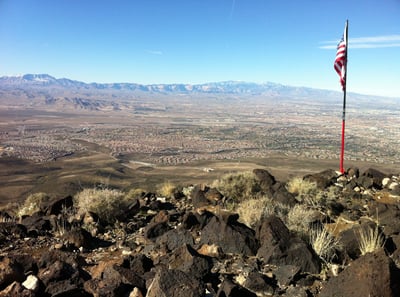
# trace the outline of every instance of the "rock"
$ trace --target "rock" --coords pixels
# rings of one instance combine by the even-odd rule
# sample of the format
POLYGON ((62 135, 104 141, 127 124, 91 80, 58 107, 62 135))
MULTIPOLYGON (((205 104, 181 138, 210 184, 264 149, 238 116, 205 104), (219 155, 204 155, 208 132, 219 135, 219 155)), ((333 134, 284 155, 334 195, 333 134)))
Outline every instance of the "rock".
POLYGON ((122 267, 124 267, 130 269, 139 275, 142 275, 149 271, 154 267, 153 262, 151 259, 142 254, 138 254, 133 256, 129 256, 123 260, 122 267))
POLYGON ((207 199, 204 191, 198 185, 194 187, 191 193, 192 203, 194 207, 195 208, 199 208, 208 205, 209 203, 208 199, 207 199))
POLYGON ((51 201, 47 201, 43 203, 41 207, 46 216, 53 215, 58 215, 68 211, 68 209, 71 209, 73 205, 73 197, 69 195, 67 197, 51 201))
POLYGON ((37 212, 38 213, 35 213, 31 216, 27 216, 22 219, 21 224, 25 226, 30 236, 36 237, 40 235, 45 235, 47 231, 48 233, 52 228, 50 221, 48 217, 44 217, 41 213, 37 212))
POLYGON ((156 223, 151 223, 146 226, 145 229, 145 237, 148 239, 154 240, 155 238, 160 236, 167 232, 170 228, 167 223, 168 222, 154 222, 156 223))
POLYGON ((247 289, 254 293, 258 296, 272 296, 274 293, 276 285, 276 282, 271 279, 270 279, 261 273, 256 271, 251 271, 247 276, 245 281, 242 285, 247 289))
POLYGON ((177 249, 170 258, 169 263, 169 269, 177 269, 182 271, 198 279, 203 279, 210 273, 212 265, 210 260, 204 256, 201 255, 189 245, 186 244, 177 249))
POLYGON ((15 281, 0 292, 0 297, 33 297, 37 296, 34 292, 24 288, 21 284, 15 281))
POLYGON ((239 285, 234 283, 231 280, 227 279, 221 283, 216 297, 256 297, 258 296, 254 293, 239 285))
POLYGON ((313 251, 308 244, 298 237, 292 236, 289 230, 279 217, 271 216, 262 220, 256 230, 256 236, 261 245, 256 255, 264 260, 262 261, 267 264, 282 265, 292 265, 300 267, 301 272, 316 273, 320 273, 320 259, 313 251))
POLYGON ((5 257, 1 259, 0 264, 0 288, 3 288, 8 286, 14 282, 21 282, 25 280, 24 270, 14 259, 7 257, 5 257))
POLYGON ((221 248, 218 246, 214 244, 210 245, 206 244, 204 244, 196 251, 200 254, 206 256, 215 258, 219 258, 223 256, 223 252, 221 248))
POLYGON ((388 204, 371 202, 369 206, 369 210, 368 215, 378 221, 380 226, 382 226, 386 236, 389 236, 393 234, 400 234, 400 208, 399 204, 388 204))
POLYGON ((72 248, 73 250, 77 250, 82 247, 83 249, 88 250, 95 248, 96 244, 96 241, 89 232, 82 228, 76 229, 78 228, 73 228, 72 230, 66 231, 66 232, 62 237, 62 238, 67 245, 67 246, 72 248))
POLYGON ((146 297, 200 297, 204 296, 205 288, 203 283, 192 276, 187 274, 184 272, 179 270, 167 269, 161 267, 156 274, 148 289, 146 297))
POLYGON ((373 186, 377 189, 382 189, 383 185, 382 186, 382 181, 387 175, 378 170, 372 168, 368 168, 362 175, 367 177, 372 178, 373 186))
POLYGON ((279 187, 276 187, 272 196, 273 200, 276 202, 282 203, 283 205, 287 205, 291 207, 292 207, 297 204, 297 201, 294 195, 288 191, 284 184, 280 184, 279 182, 279 187))
POLYGON ((22 283, 22 286, 29 290, 34 291, 32 292, 37 292, 39 289, 39 279, 34 275, 29 275, 26 280, 22 283))
POLYGON ((360 173, 359 168, 355 167, 351 167, 347 170, 346 174, 350 179, 354 178, 358 178, 360 173))
POLYGON ((13 244, 16 239, 19 239, 27 237, 28 233, 27 234, 27 229, 24 225, 18 224, 14 222, 0 222, 0 246, 2 246, 10 243, 13 244))
POLYGON ((227 222, 220 217, 214 216, 202 230, 199 244, 218 245, 224 253, 233 253, 246 255, 248 256, 255 255, 259 246, 254 234, 254 231, 243 224, 236 222, 228 224, 227 222))
POLYGON ((169 251, 173 251, 178 248, 185 244, 192 245, 193 247, 194 243, 194 240, 190 232, 184 229, 172 229, 165 233, 159 237, 156 238, 156 243, 161 246, 165 246, 169 251))
POLYGON ((222 200, 224 196, 215 188, 208 188, 206 192, 205 191, 205 196, 208 201, 212 204, 214 205, 218 204, 222 200))
POLYGON ((309 295, 305 289, 301 287, 297 287, 291 286, 289 287, 288 287, 283 297, 308 297, 309 295))
POLYGON ((364 189, 370 189, 372 188, 374 184, 374 181, 372 177, 361 175, 363 176, 358 177, 355 181, 356 183, 364 189))
POLYGON ((304 176, 303 179, 307 181, 314 182, 316 183, 318 188, 323 189, 325 189, 334 184, 336 180, 337 176, 337 175, 336 171, 332 169, 330 169, 317 173, 304 176))
POLYGON ((277 280, 280 287, 286 287, 290 285, 296 276, 300 271, 300 267, 299 266, 291 265, 282 265, 277 268, 274 272, 274 274, 277 280))
POLYGON ((141 291, 136 286, 129 295, 129 297, 144 297, 141 291))
POLYGON ((349 266, 335 277, 331 278, 327 283, 323 285, 321 292, 319 297, 349 297, 368 296, 391 297, 400 296, 400 285, 399 281, 400 277, 399 271, 391 259, 385 255, 383 248, 373 253, 369 253, 357 259, 349 266))
POLYGON ((268 172, 267 170, 261 169, 255 169, 254 168, 253 173, 259 182, 260 184, 260 186, 263 192, 269 192, 271 187, 276 183, 275 177, 268 172))

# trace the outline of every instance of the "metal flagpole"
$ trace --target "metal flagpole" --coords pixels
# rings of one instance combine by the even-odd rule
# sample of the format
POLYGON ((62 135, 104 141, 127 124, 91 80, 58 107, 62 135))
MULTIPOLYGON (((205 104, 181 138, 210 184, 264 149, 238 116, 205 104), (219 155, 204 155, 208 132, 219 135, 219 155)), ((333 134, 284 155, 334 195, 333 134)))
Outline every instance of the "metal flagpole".
POLYGON ((344 73, 343 82, 344 80, 343 89, 343 104, 342 121, 341 142, 340 167, 340 171, 342 174, 345 172, 344 167, 344 159, 345 137, 345 126, 346 104, 346 89, 347 83, 347 69, 348 37, 348 20, 346 20, 344 39, 345 37, 345 50, 344 69, 344 73))

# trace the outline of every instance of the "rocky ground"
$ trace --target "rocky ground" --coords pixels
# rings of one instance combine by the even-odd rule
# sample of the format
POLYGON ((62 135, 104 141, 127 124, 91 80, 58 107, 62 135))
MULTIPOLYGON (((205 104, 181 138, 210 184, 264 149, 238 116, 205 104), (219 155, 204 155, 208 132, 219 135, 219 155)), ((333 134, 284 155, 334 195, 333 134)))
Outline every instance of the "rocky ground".
MULTIPOLYGON (((266 212, 251 228, 241 222, 238 214, 224 209, 230 197, 224 197, 217 189, 203 185, 196 185, 191 192, 176 190, 171 197, 159 197, 153 193, 140 193, 118 218, 117 223, 110 225, 100 220, 95 213, 76 214, 73 197, 67 197, 41 205, 41 211, 16 220, 9 210, 1 213, 0 234, 0 296, 113 296, 182 297, 213 296, 224 297, 269 296, 305 297, 352 296, 400 296, 400 196, 399 175, 388 175, 373 169, 361 173, 355 168, 350 168, 343 176, 332 170, 304 176, 302 180, 315 181, 321 192, 335 190, 335 196, 330 195, 318 205, 308 205, 316 214, 310 225, 330 230, 335 239, 335 249, 329 258, 319 252, 303 237, 288 228, 283 217, 273 211, 266 212), (373 251, 362 254, 360 250, 360 230, 377 230, 376 236, 383 241, 373 251)), ((260 191, 276 203, 291 208, 301 203, 296 196, 288 191, 285 184, 276 180, 267 170, 255 169, 254 173, 258 180, 260 191)))

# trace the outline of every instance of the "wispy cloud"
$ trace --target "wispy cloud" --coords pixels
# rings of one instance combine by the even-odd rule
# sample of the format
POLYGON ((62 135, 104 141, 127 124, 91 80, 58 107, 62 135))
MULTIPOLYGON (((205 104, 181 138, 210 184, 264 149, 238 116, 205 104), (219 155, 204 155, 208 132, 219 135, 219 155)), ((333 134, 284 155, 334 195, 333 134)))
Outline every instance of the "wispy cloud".
MULTIPOLYGON (((365 37, 349 38, 348 42, 350 48, 354 49, 355 48, 383 48, 400 47, 400 35, 382 35, 384 36, 365 37)), ((319 46, 320 49, 336 49, 337 47, 338 40, 334 41, 328 41, 320 42, 324 45, 319 46)))
POLYGON ((163 52, 159 50, 147 50, 145 51, 149 54, 156 55, 163 55, 163 52))

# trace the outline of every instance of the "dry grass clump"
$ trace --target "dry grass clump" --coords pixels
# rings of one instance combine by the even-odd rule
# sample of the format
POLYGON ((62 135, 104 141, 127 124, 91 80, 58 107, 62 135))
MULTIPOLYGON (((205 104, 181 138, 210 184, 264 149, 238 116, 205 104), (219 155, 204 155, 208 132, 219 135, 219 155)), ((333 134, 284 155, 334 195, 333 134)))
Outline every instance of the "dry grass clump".
POLYGON ((304 180, 300 177, 294 177, 288 181, 287 185, 287 189, 290 193, 294 194, 299 202, 303 202, 309 205, 313 206, 317 206, 320 204, 321 200, 324 196, 323 192, 317 188, 317 182, 313 182, 306 180, 304 180))
POLYGON ((255 198, 260 191, 260 186, 258 181, 255 176, 252 172, 242 172, 238 173, 233 173, 227 174, 223 176, 219 179, 213 182, 212 186, 220 191, 224 196, 229 198, 238 203, 247 199, 255 198))
POLYGON ((332 260, 336 255, 336 251, 341 248, 339 241, 333 235, 329 233, 325 227, 322 228, 316 227, 310 229, 310 243, 317 255, 323 260, 328 263, 332 261, 332 260))
POLYGON ((235 211, 239 214, 239 221, 245 224, 251 228, 255 227, 262 217, 264 212, 264 209, 269 202, 270 204, 270 199, 264 196, 264 197, 248 199, 243 201, 239 203, 235 211))
POLYGON ((368 226, 367 228, 362 228, 358 231, 358 235, 359 247, 361 254, 364 255, 368 253, 371 253, 383 247, 384 245, 385 240, 383 235, 379 232, 378 225, 374 228, 368 226))
POLYGON ((297 204, 289 210, 286 219, 286 224, 289 229, 296 232, 301 236, 308 234, 310 228, 310 224, 314 221, 315 217, 315 210, 310 209, 310 208, 303 204, 297 204))
POLYGON ((30 194, 24 202, 18 209, 16 213, 16 216, 20 218, 26 215, 32 215, 32 214, 41 210, 40 208, 41 204, 49 200, 50 198, 46 193, 38 192, 40 193, 36 193, 30 194))
POLYGON ((123 192, 113 189, 91 189, 87 188, 76 194, 74 198, 78 213, 92 212, 98 215, 101 220, 107 223, 113 223, 117 221, 119 216, 123 214, 127 207, 129 203, 130 199, 127 199, 123 192))
POLYGON ((169 182, 165 182, 159 186, 158 193, 159 194, 163 197, 170 198, 174 193, 176 189, 176 186, 172 183, 168 181, 169 182))

